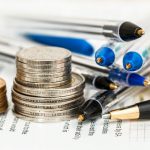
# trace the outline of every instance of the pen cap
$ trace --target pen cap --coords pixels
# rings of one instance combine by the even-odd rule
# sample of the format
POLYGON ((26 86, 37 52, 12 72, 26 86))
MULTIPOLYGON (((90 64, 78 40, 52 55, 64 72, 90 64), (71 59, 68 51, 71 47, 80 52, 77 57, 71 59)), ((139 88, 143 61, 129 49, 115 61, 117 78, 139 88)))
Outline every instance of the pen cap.
POLYGON ((129 73, 128 80, 128 84, 134 86, 144 86, 145 77, 142 76, 136 73, 131 73, 130 75, 129 73))
POLYGON ((148 101, 145 101, 141 103, 138 104, 140 116, 138 117, 141 119, 150 119, 150 100, 146 100, 148 101))
POLYGON ((95 60, 98 65, 103 66, 107 66, 105 67, 109 66, 113 64, 115 60, 115 54, 113 50, 111 48, 107 47, 102 47, 98 49, 95 54, 95 60), (96 61, 100 58, 102 61, 100 62, 96 61))
POLYGON ((120 25, 119 32, 120 38, 124 41, 129 41, 134 40, 141 37, 141 35, 140 37, 137 33, 136 35, 136 31, 142 29, 140 27, 135 24, 134 24, 130 22, 124 22, 120 25))
POLYGON ((133 51, 129 51, 131 52, 126 53, 123 58, 123 65, 126 70, 131 71, 135 71, 141 68, 143 64, 143 60, 141 55, 138 53, 133 51), (128 69, 127 66, 129 63, 130 65, 130 66, 128 69))

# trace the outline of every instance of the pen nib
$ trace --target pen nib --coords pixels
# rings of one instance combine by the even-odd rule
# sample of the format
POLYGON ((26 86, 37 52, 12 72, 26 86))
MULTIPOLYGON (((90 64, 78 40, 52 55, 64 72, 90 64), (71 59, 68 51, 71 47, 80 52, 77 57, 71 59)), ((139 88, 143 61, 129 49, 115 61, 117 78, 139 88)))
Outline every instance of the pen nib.
POLYGON ((131 68, 131 64, 127 63, 129 64, 126 64, 126 68, 127 70, 131 68))
POLYGON ((144 30, 142 29, 138 29, 140 30, 136 30, 138 31, 136 32, 138 36, 141 36, 145 34, 144 30))
POLYGON ((81 122, 85 120, 85 116, 83 114, 78 116, 78 121, 81 122))
POLYGON ((144 86, 147 86, 145 87, 150 86, 150 81, 149 80, 145 80, 144 82, 144 86))
POLYGON ((97 60, 97 63, 102 63, 103 61, 103 59, 101 58, 97 58, 96 62, 97 60))
POLYGON ((114 90, 118 88, 119 87, 115 84, 113 83, 112 82, 109 86, 111 90, 114 90))

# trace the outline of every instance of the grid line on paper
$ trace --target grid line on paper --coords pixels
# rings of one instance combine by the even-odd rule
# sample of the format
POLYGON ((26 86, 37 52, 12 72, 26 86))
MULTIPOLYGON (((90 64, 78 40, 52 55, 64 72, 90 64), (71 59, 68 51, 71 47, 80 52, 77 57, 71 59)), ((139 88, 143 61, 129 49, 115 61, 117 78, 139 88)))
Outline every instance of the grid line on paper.
POLYGON ((150 121, 130 121, 129 124, 129 141, 134 142, 149 142, 150 140, 150 121))

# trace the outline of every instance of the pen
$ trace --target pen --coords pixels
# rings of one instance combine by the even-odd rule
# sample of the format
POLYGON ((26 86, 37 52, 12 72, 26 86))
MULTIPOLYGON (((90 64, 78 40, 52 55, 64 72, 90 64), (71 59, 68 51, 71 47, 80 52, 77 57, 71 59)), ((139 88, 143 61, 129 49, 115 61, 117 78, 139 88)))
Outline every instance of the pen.
POLYGON ((8 22, 7 23, 11 28, 12 26, 16 28, 19 26, 23 29, 29 29, 25 31, 33 30, 31 31, 39 30, 44 32, 47 31, 51 35, 56 35, 56 33, 56 31, 60 32, 57 34, 59 36, 64 36, 69 37, 69 36, 82 38, 86 38, 86 39, 90 37, 93 38, 99 38, 99 36, 102 36, 117 40, 118 41, 131 41, 141 37, 144 33, 143 29, 137 25, 133 23, 125 21, 121 21, 101 20, 88 19, 78 18, 72 18, 53 16, 55 17, 50 17, 47 19, 41 18, 43 19, 35 18, 29 18, 21 17, 23 18, 15 17, 11 17, 7 18, 8 22))
POLYGON ((138 74, 139 73, 130 73, 125 71, 118 68, 114 68, 110 70, 109 75, 109 79, 113 81, 113 82, 117 82, 119 85, 119 83, 123 84, 127 86, 146 86, 144 87, 150 86, 150 81, 143 76, 138 74))
MULTIPOLYGON (((136 95, 135 96, 139 93, 141 89, 136 87, 137 88, 127 87, 121 87, 114 91, 109 91, 99 92, 94 95, 88 100, 84 103, 80 110, 79 117, 78 115, 78 120, 82 122, 82 121, 95 119, 102 116, 102 114, 106 113, 114 106, 118 103, 123 101, 128 95, 132 96, 136 95)), ((143 75, 148 75, 149 73, 149 71, 146 71, 147 66, 149 66, 149 61, 146 65, 140 72, 143 75)))
POLYGON ((100 74, 98 71, 95 71, 91 69, 80 66, 74 65, 73 63, 72 70, 73 72, 81 74, 85 77, 86 82, 94 86, 95 88, 100 89, 110 90, 114 90, 118 88, 118 85, 110 80, 107 76, 106 78, 106 74, 101 72, 100 74))
POLYGON ((99 66, 103 66, 108 67, 114 64, 115 60, 115 59, 120 57, 134 44, 133 42, 125 43, 115 43, 117 42, 113 43, 115 42, 104 45, 97 50, 95 54, 95 61, 99 66))
POLYGON ((91 97, 91 98, 86 101, 80 109, 80 114, 79 112, 80 116, 79 114, 78 119, 81 122, 87 120, 92 120, 98 118, 96 117, 101 117, 101 116, 103 112, 103 110, 105 106, 106 105, 114 99, 116 98, 116 94, 112 91, 107 91, 103 92, 98 92, 91 97))
POLYGON ((126 54, 124 55, 123 60, 123 67, 128 71, 135 71, 139 70, 148 59, 150 56, 150 47, 149 36, 145 36, 142 40, 141 38, 141 41, 136 44, 128 50, 126 54))
POLYGON ((141 102, 131 106, 121 109, 119 109, 115 110, 103 115, 104 120, 105 119, 118 120, 122 120, 137 119, 150 119, 150 100, 146 100, 148 101, 141 102))

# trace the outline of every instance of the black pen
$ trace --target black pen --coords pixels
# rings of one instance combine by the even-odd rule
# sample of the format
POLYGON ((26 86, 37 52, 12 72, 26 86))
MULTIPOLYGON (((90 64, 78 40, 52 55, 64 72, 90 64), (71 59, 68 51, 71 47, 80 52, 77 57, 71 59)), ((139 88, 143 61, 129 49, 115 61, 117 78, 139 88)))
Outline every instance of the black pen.
POLYGON ((107 104, 111 102, 112 100, 116 98, 116 94, 112 91, 107 91, 103 92, 98 92, 95 94, 88 100, 84 103, 80 110, 79 117, 78 115, 78 120, 81 122, 87 120, 92 120, 102 116, 103 110, 107 104))
POLYGON ((150 119, 150 100, 146 100, 148 101, 144 101, 128 107, 121 109, 114 110, 108 113, 109 114, 104 114, 103 117, 105 119, 119 120, 123 120, 138 119, 150 119))
POLYGON ((45 38, 44 34, 39 34, 42 36, 36 36, 36 34, 27 31, 31 29, 36 30, 40 29, 40 31, 47 31, 50 33, 48 38, 52 38, 52 34, 53 36, 70 37, 75 37, 88 39, 89 38, 95 39, 99 39, 99 36, 103 36, 109 38, 114 39, 118 41, 131 41, 141 37, 144 33, 144 31, 142 28, 135 24, 127 21, 104 20, 89 19, 79 18, 71 18, 55 16, 52 16, 47 19, 39 18, 29 18, 31 17, 26 18, 12 17, 6 19, 12 23, 8 24, 11 28, 11 25, 16 28, 19 26, 23 29, 29 29, 27 30, 26 31, 26 36, 30 38, 30 39, 34 39, 34 41, 38 41, 40 44, 40 42, 44 44, 44 41, 42 41, 42 38, 45 38))

